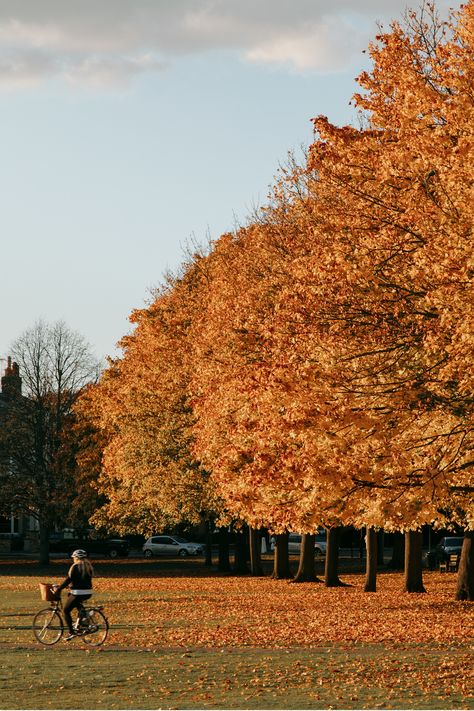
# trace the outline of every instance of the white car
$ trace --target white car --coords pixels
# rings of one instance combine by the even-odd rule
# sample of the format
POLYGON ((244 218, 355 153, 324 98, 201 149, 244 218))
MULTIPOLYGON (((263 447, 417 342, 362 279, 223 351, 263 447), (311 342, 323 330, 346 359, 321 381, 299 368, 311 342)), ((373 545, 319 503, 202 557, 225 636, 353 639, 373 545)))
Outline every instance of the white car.
POLYGON ((153 536, 148 539, 143 546, 144 557, 149 558, 153 556, 176 556, 185 557, 189 555, 199 555, 203 553, 203 548, 202 544, 190 542, 183 538, 176 536, 153 536))
MULTIPOLYGON (((326 545, 326 533, 316 533, 314 548, 315 557, 324 557, 326 554, 327 543, 326 545)), ((288 550, 290 554, 300 554, 301 546, 302 534, 290 533, 288 543, 288 550)))

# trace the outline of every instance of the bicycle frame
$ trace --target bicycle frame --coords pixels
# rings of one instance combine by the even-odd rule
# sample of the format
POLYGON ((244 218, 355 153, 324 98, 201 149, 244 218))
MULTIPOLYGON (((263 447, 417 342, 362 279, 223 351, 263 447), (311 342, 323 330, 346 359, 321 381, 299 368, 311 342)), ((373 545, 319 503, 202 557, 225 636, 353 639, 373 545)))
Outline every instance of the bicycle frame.
MULTIPOLYGON (((86 613, 92 610, 98 610, 103 611, 103 605, 98 605, 88 606, 82 602, 80 602, 76 609, 78 610, 78 616, 82 613, 86 613)), ((62 618, 64 619, 64 615, 62 599, 60 597, 58 600, 50 601, 50 608, 60 613, 62 618)))

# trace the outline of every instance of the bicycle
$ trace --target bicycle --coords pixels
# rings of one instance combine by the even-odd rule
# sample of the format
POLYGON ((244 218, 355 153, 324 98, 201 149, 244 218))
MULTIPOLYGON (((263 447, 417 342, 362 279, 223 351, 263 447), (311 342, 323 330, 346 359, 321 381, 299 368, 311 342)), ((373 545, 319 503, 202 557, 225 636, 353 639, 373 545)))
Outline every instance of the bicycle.
MULTIPOLYGON (((60 594, 55 591, 52 585, 41 583, 40 586, 42 599, 50 602, 50 607, 42 609, 33 618, 33 632, 36 640, 42 644, 51 646, 57 643, 68 629, 63 616, 63 608, 60 594)), ((103 606, 94 606, 88 607, 82 603, 77 609, 72 612, 77 616, 72 624, 77 636, 90 646, 99 646, 104 643, 108 635, 109 623, 103 611, 103 606)))

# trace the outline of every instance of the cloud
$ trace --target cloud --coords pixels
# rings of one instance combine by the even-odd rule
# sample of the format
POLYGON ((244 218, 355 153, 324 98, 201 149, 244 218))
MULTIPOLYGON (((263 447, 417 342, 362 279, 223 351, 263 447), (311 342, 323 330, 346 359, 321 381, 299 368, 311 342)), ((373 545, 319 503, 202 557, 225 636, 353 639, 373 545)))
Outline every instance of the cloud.
POLYGON ((0 87, 8 88, 27 87, 34 85, 46 79, 55 73, 55 67, 53 66, 51 58, 33 49, 27 49, 20 52, 0 53, 0 87))
POLYGON ((244 56, 251 62, 292 66, 296 71, 323 71, 330 72, 344 68, 357 51, 362 49, 366 43, 362 41, 364 34, 359 28, 352 26, 344 19, 332 17, 323 17, 318 23, 310 24, 305 28, 294 32, 288 31, 263 40, 255 47, 246 51, 244 56))
POLYGON ((149 54, 137 55, 126 57, 106 57, 93 55, 84 57, 81 62, 75 62, 68 68, 63 69, 62 74, 69 83, 74 84, 87 85, 93 87, 122 87, 127 85, 132 78, 140 74, 151 72, 161 71, 166 68, 167 64, 150 53, 149 54))
POLYGON ((37 83, 53 77, 60 77, 72 82, 104 86, 125 84, 139 74, 161 71, 177 57, 215 50, 229 50, 238 53, 244 61, 285 66, 298 71, 334 71, 346 66, 354 55, 362 50, 375 30, 375 21, 400 17, 404 9, 399 0, 360 0, 354 9, 353 0, 292 0, 159 0, 0 0, 0 85, 10 86, 37 83))

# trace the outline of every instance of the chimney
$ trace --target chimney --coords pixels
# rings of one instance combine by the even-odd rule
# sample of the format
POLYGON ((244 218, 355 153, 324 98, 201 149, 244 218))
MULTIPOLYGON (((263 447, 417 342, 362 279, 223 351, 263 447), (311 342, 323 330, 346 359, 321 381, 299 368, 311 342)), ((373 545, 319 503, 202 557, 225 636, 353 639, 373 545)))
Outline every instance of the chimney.
POLYGON ((2 394, 9 396, 17 396, 21 395, 22 383, 19 373, 19 367, 17 363, 11 361, 11 357, 9 355, 7 362, 7 367, 4 375, 1 379, 2 394))

